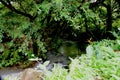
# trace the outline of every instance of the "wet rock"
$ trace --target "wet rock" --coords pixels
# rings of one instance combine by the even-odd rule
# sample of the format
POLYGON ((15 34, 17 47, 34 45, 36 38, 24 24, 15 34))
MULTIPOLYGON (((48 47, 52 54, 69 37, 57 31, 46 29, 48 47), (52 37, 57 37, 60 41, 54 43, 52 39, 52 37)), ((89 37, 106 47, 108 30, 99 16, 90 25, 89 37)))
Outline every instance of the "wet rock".
POLYGON ((44 76, 42 72, 38 72, 37 70, 30 68, 26 69, 22 72, 22 73, 20 77, 20 80, 43 80, 43 76, 44 76))

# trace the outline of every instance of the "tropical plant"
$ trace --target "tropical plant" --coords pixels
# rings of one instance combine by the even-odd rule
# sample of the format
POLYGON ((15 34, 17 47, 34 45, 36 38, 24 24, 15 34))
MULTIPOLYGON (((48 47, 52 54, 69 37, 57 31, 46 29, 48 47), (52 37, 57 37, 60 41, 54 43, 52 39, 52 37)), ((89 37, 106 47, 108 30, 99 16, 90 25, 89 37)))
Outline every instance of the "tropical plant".
POLYGON ((105 35, 107 32, 112 30, 112 26, 115 28, 116 27, 120 27, 115 23, 119 18, 119 1, 115 0, 108 0, 110 1, 105 0, 97 1, 92 3, 87 1, 81 0, 30 0, 4 0, 0 0, 1 4, 0 5, 0 41, 0 45, 2 45, 0 50, 2 57, 6 52, 6 56, 11 56, 8 58, 16 57, 16 55, 23 57, 27 57, 24 59, 27 59, 31 57, 39 56, 40 57, 44 57, 47 50, 54 50, 58 48, 61 44, 64 38, 65 39, 70 40, 74 40, 80 42, 80 46, 85 43, 88 39, 92 38, 93 40, 97 40, 111 36, 112 35, 105 35), (117 5, 115 8, 114 3, 117 5), (112 20, 114 21, 112 25, 112 23, 112 20), (9 52, 7 54, 6 51, 7 51, 9 52))
POLYGON ((107 56, 109 55, 110 57, 109 53, 108 55, 104 55, 104 57, 108 57, 106 59, 102 58, 98 58, 97 55, 94 55, 90 57, 91 56, 85 55, 85 54, 78 58, 72 59, 71 58, 71 62, 69 66, 69 69, 65 69, 55 64, 53 69, 51 70, 53 71, 46 71, 45 76, 45 80, 63 80, 61 79, 68 80, 87 80, 85 79, 90 80, 106 80, 110 79, 114 80, 118 80, 120 79, 119 74, 120 76, 119 72, 120 72, 119 68, 120 69, 119 65, 120 61, 119 59, 120 55, 118 54, 112 53, 110 54, 115 55, 111 57, 111 58, 107 56))

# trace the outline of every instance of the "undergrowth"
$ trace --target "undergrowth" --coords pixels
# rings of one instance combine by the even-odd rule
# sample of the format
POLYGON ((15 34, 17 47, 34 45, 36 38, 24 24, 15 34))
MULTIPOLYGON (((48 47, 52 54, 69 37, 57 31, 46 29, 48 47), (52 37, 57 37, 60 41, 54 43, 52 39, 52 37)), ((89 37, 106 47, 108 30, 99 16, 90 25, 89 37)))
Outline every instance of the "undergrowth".
MULTIPOLYGON (((55 64, 53 69, 51 70, 53 71, 48 71, 46 68, 45 73, 45 78, 43 79, 48 80, 120 80, 120 52, 115 52, 112 45, 107 45, 112 43, 109 43, 105 44, 105 42, 112 42, 108 40, 109 41, 103 40, 105 41, 102 41, 98 43, 94 43, 90 45, 86 48, 86 54, 81 55, 81 56, 74 59, 70 58, 71 62, 69 65, 69 69, 65 69, 60 66, 59 66, 55 64)), ((118 46, 120 46, 119 43, 118 46)), ((44 68, 45 70, 45 67, 44 68)))
POLYGON ((120 52, 115 50, 114 51, 113 44, 119 46, 115 49, 117 49, 120 45, 117 41, 117 45, 113 43, 116 42, 116 41, 104 40, 100 42, 95 42, 87 47, 86 50, 86 54, 83 54, 79 57, 73 58, 75 59, 71 58, 70 57, 71 62, 68 66, 69 68, 67 69, 62 67, 62 66, 55 64, 54 65, 54 66, 51 71, 49 69, 48 71, 46 67, 49 63, 49 61, 44 62, 44 63, 37 66, 37 68, 41 68, 39 69, 43 70, 44 74, 44 80, 120 80, 120 52), (111 43, 108 42, 113 42, 111 43), (112 45, 109 45, 110 44, 112 45))
POLYGON ((52 73, 51 71, 47 71, 45 75, 46 75, 45 80, 120 80, 120 54, 115 54, 114 57, 105 59, 99 59, 95 56, 89 57, 85 55, 82 55, 82 56, 78 58, 72 59, 70 60, 72 61, 69 66, 69 69, 63 69, 62 67, 58 66, 55 65, 53 69, 52 68, 52 73))

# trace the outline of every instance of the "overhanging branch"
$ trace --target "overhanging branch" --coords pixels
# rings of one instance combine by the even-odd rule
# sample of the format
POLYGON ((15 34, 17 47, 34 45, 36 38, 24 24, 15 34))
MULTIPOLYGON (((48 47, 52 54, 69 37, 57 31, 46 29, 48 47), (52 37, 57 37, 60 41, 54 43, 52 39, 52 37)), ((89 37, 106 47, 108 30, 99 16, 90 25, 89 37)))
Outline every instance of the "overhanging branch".
POLYGON ((16 7, 12 6, 11 2, 8 0, 7 1, 6 3, 4 0, 0 0, 1 3, 5 6, 12 11, 16 13, 24 16, 29 18, 30 20, 31 21, 32 21, 36 18, 38 14, 34 15, 29 14, 16 9, 14 8, 16 7))

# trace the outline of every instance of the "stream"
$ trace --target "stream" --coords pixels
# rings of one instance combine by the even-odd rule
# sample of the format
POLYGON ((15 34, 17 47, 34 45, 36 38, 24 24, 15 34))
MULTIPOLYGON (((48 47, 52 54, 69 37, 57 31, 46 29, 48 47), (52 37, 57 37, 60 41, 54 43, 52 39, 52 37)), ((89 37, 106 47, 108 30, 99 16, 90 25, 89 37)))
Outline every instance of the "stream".
MULTIPOLYGON (((78 48, 76 43, 74 42, 68 41, 66 42, 61 46, 60 47, 58 50, 59 54, 55 54, 51 52, 48 52, 46 53, 47 59, 48 60, 50 61, 49 65, 46 67, 49 71, 50 70, 53 68, 54 64, 58 64, 62 66, 63 68, 67 68, 70 62, 69 57, 75 57, 73 56, 81 54, 80 50, 78 48)), ((1 69, 0 71, 0 75, 3 79, 12 80, 19 80, 20 75, 24 69, 20 69, 16 68, 12 67, 14 68, 9 68, 1 69)), ((36 68, 39 64, 43 64, 40 62, 39 62, 33 67, 31 68, 36 68)))

